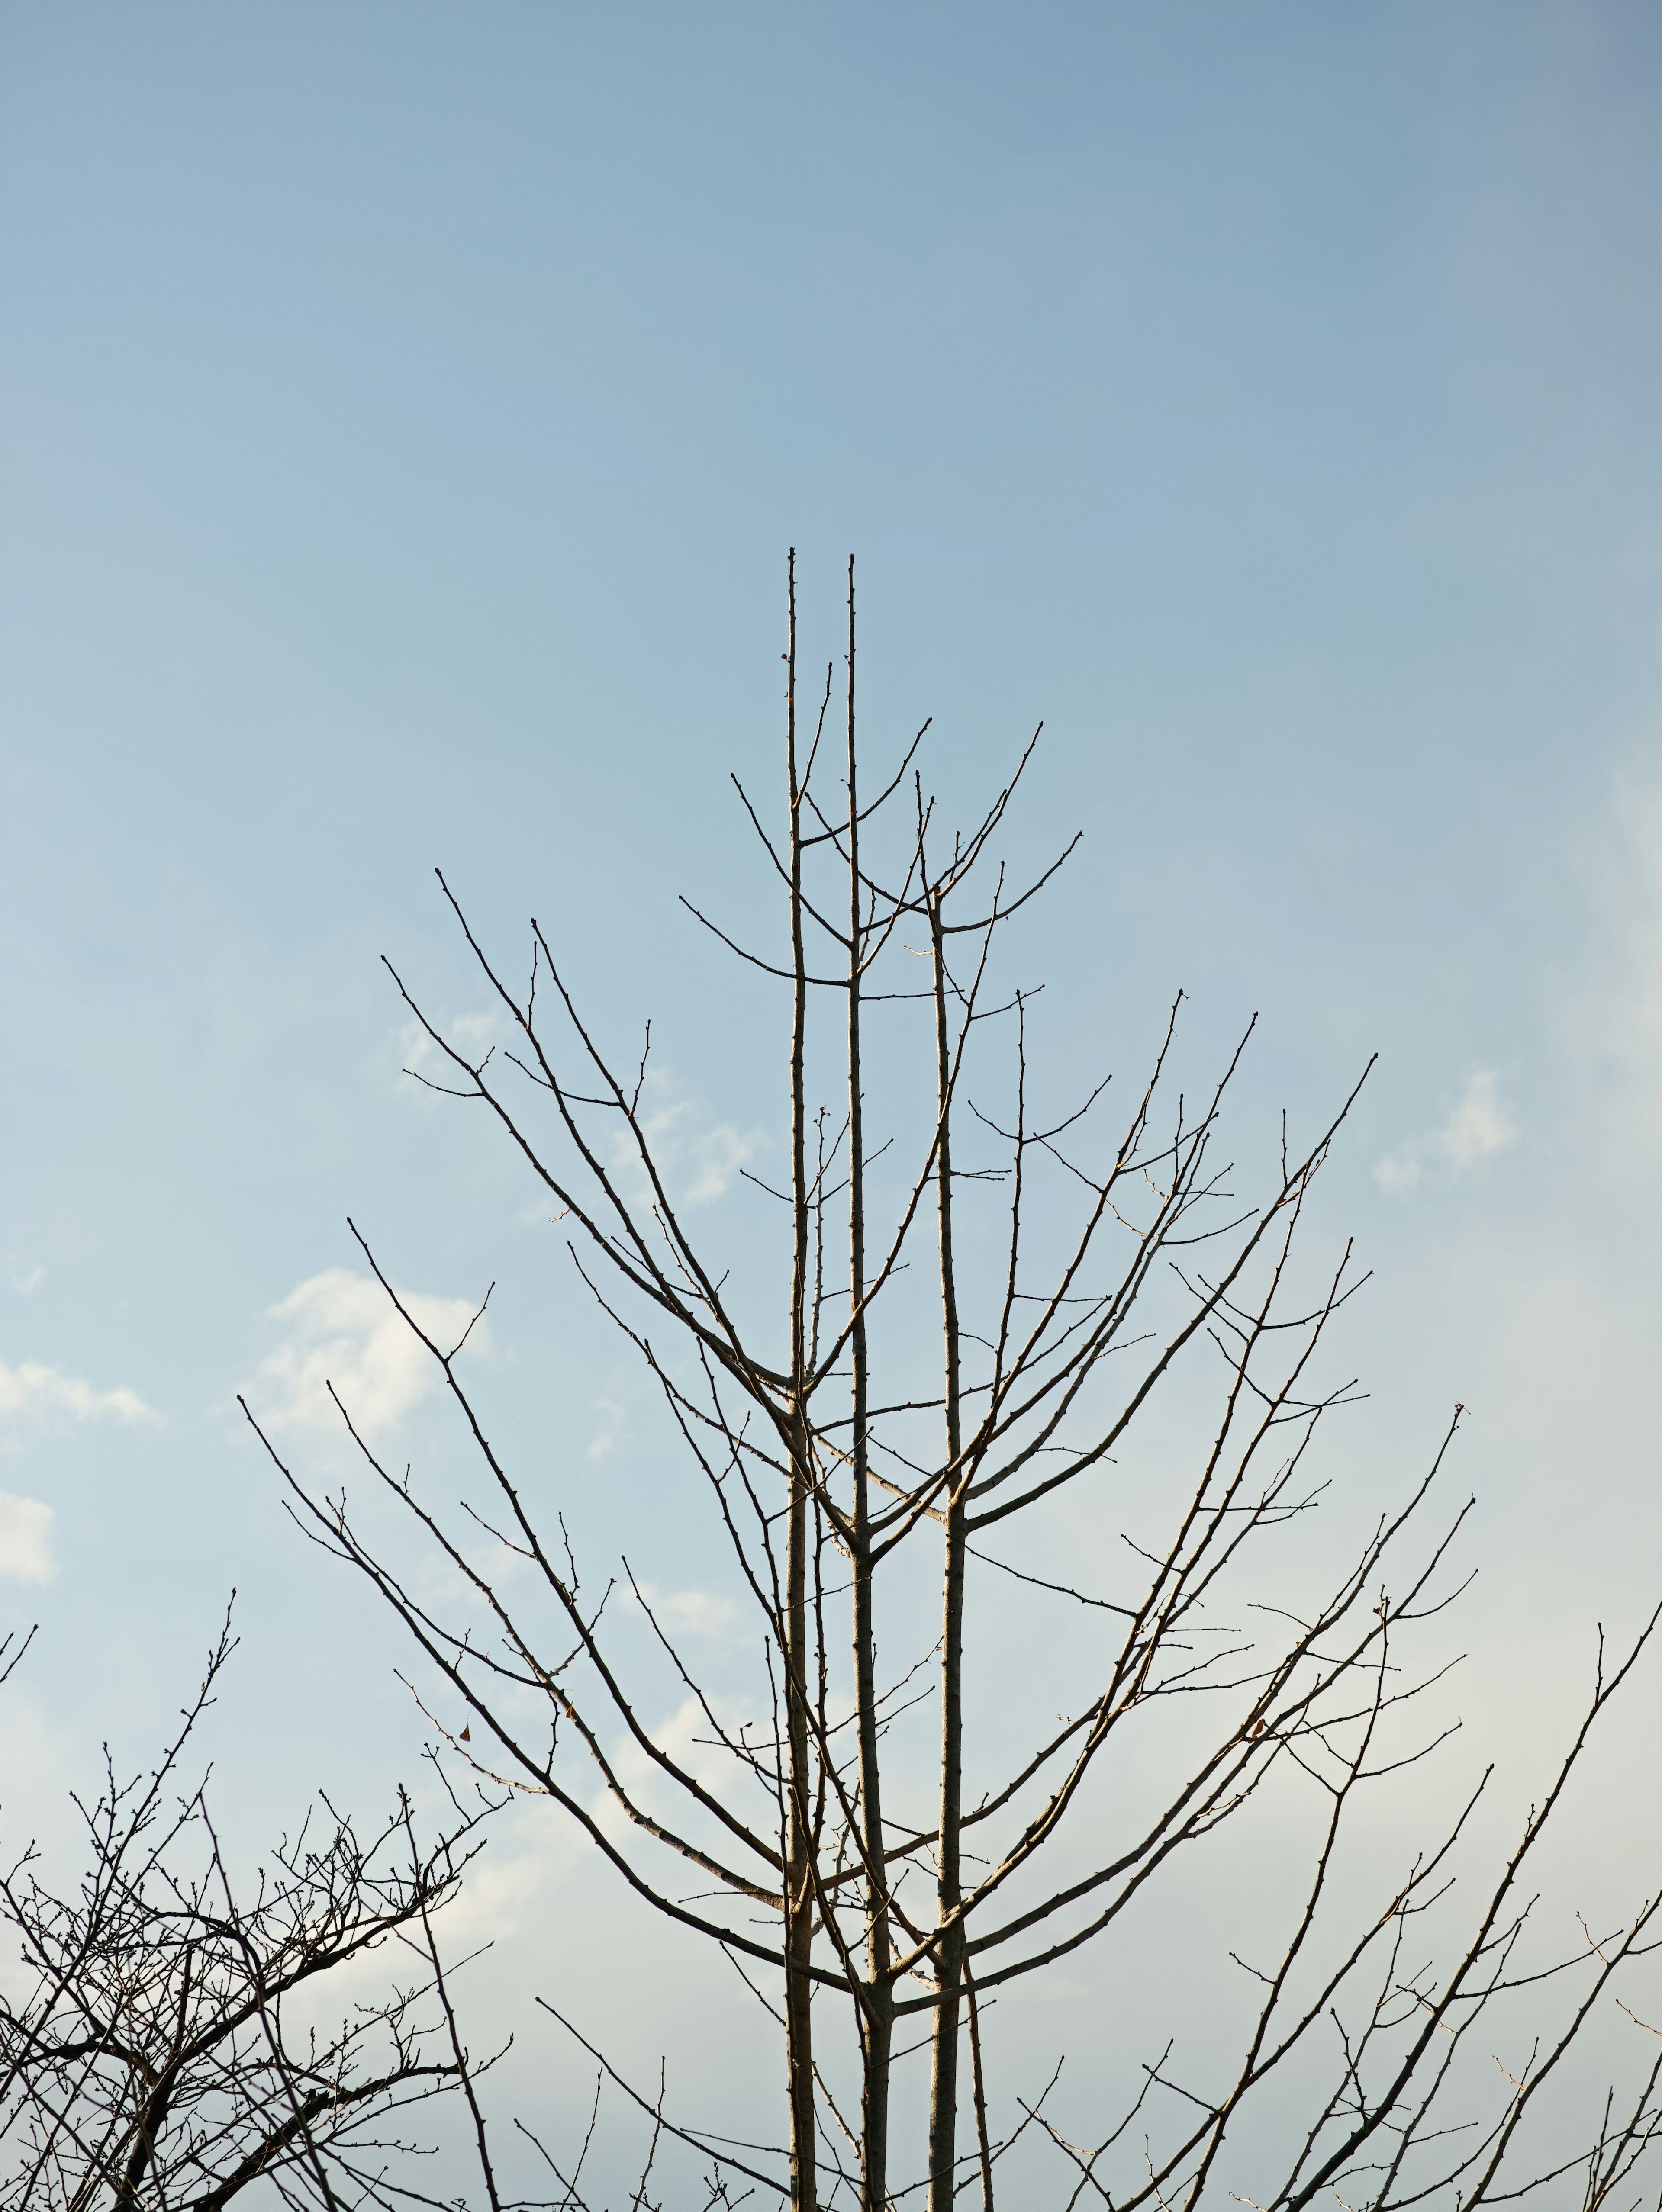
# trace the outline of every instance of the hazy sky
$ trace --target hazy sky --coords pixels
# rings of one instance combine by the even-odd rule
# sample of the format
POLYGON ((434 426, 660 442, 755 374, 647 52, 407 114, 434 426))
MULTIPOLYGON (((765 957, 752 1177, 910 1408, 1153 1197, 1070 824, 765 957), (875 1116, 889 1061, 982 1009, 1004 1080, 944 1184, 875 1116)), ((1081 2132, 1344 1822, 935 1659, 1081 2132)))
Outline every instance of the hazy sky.
POLYGON ((564 1305, 524 1181, 481 1128, 413 1093, 383 951, 457 1018, 479 1008, 435 891, 438 862, 494 933, 539 914, 622 1036, 654 1012, 685 1168, 719 1210, 734 1165, 778 1146, 775 1060, 739 987, 677 919, 680 889, 763 924, 772 909, 740 840, 727 773, 776 783, 783 552, 798 547, 809 660, 835 650, 842 561, 860 557, 865 725, 880 751, 934 714, 932 773, 965 812, 1043 719, 1016 853, 1087 834, 1033 948, 1062 1065, 1141 1066, 1156 1011, 1184 988, 1201 1060, 1261 1009, 1242 1146, 1262 1150, 1282 1103, 1306 1126, 1381 1054, 1323 1203, 1377 1272, 1346 1343, 1372 1398, 1351 1433, 1368 1482, 1417 1467, 1457 1397, 1472 1408, 1456 1480, 1479 1493, 1474 1626, 1495 1709, 1556 1713, 1599 1618, 1629 1627, 1658 1580, 1662 1106, 1662 15, 1645 0, 761 7, 0 2, 0 1607, 43 1635, 0 1730, 25 1802, 56 1799, 107 1733, 143 1757, 235 1583, 245 1641, 219 1756, 253 1802, 411 1771, 422 1730, 391 1673, 399 1645, 290 1528, 232 1402, 251 1383, 326 1467, 307 1394, 320 1367, 351 1376, 400 1455, 425 1449, 434 1403, 363 1290, 349 1211, 413 1291, 464 1301, 494 1279, 491 1387, 622 1527, 653 1508, 630 1371, 564 1305))

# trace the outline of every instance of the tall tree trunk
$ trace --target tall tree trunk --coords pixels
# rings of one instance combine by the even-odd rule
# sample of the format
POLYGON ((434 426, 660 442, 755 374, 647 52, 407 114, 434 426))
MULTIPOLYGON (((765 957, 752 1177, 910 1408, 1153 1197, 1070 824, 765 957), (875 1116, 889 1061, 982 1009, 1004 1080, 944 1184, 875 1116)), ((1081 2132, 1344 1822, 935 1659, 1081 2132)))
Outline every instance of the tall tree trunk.
POLYGON ((852 1600, 861 1843, 866 1869, 866 1957, 868 1985, 860 2016, 862 2067, 861 2111, 862 2212, 887 2212, 886 2174, 892 2034, 892 1942, 882 1829, 873 1595, 868 1523, 868 1374, 867 1331, 863 1312, 865 1240, 861 1024, 862 937, 855 736, 854 563, 849 561, 847 744, 849 952, 847 1046, 849 1139, 849 1264, 853 1323, 851 1340, 852 1600))
POLYGON ((937 1956, 937 2001, 932 2041, 928 2212, 953 2212, 959 2022, 965 1937, 957 1913, 961 1902, 960 1856, 963 1610, 967 1499, 960 1470, 959 1334, 953 1248, 950 1127, 952 1076, 941 907, 939 893, 930 899, 937 1053, 938 1127, 937 1183, 943 1332, 947 1464, 951 1470, 947 1493, 941 1692, 941 1743, 937 1924, 944 1928, 937 1956))
POLYGON ((792 2201, 800 2212, 813 2212, 817 2203, 815 2103, 812 2049, 810 1957, 814 1905, 810 1871, 811 1832, 807 1703, 809 1675, 807 1548, 811 1492, 807 1411, 810 1202, 807 1176, 805 1079, 807 984, 803 936, 801 806, 796 749, 796 620, 794 549, 789 558, 787 740, 790 842, 790 918, 794 981, 791 1051, 792 1161, 794 1243, 792 1286, 792 1400, 790 1415, 785 1635, 787 1789, 785 1860, 782 1905, 792 2201))

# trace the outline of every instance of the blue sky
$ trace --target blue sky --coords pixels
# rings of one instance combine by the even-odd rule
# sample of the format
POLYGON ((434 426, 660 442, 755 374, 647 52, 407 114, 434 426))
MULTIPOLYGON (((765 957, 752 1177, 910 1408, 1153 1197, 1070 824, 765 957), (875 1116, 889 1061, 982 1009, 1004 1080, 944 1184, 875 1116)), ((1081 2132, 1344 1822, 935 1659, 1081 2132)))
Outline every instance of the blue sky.
POLYGON ((656 1015, 689 1161, 765 1157, 778 1134, 764 1018, 679 922, 674 893, 716 891, 760 926, 768 893, 741 851, 727 774, 776 780, 783 550, 800 548, 809 659, 834 651, 842 560, 860 557, 866 724, 879 748, 934 714, 934 775, 965 812, 1038 720, 1046 726, 1014 849, 1087 836, 1038 939, 1058 1066, 1141 1065, 1156 1011, 1184 987, 1202 1060, 1260 1008, 1247 1138, 1283 1103, 1312 1122, 1376 1048, 1382 1056, 1324 1202, 1377 1272, 1350 1345, 1372 1398, 1353 1446, 1365 1482, 1395 1479, 1464 1400, 1493 1712, 1555 1711, 1598 1616, 1627 1624, 1656 1581, 1662 1071, 1662 19, 1647 4, 924 6, 146 5, 0 0, 0 1018, 6 1042, 0 1262, 0 1604, 43 1639, 0 1740, 44 1804, 108 1732, 142 1753, 235 1583, 247 1643, 224 1756, 251 1801, 409 1771, 421 1734, 390 1674, 398 1648, 297 1540, 231 1408, 256 1377, 308 1438, 296 1380, 318 1343, 375 1391, 401 1450, 441 1449, 360 1295, 350 1211, 414 1290, 451 1300, 501 1280, 490 1358, 505 1417, 612 1471, 602 1528, 654 1510, 625 1371, 555 1286, 511 1162, 399 1081, 401 1019, 377 956, 418 975, 447 1018, 479 1006, 435 895, 440 863, 493 932, 539 915, 607 1011, 656 1015))

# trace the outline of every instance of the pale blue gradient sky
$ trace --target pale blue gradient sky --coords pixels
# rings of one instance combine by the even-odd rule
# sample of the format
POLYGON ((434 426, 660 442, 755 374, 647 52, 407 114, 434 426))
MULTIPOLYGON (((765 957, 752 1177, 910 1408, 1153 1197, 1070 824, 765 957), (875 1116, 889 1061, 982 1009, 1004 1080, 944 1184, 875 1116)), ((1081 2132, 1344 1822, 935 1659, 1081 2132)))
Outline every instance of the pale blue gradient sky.
POLYGON ((1206 1049, 1263 1010, 1249 1109, 1316 1115, 1376 1047, 1384 1055, 1326 1203, 1378 1270, 1352 1355, 1375 1395, 1356 1449, 1382 1480, 1416 1456, 1458 1396, 1474 1408, 1460 1480, 1478 1488, 1494 1678, 1584 1648, 1595 1614, 1626 1622, 1657 1580, 1662 1024, 1662 19, 1650 4, 715 6, 0 4, 0 1030, 5 1042, 0 1361, 136 1392, 166 1425, 122 1425, 42 1384, 0 1398, 0 1490, 51 1509, 55 1580, 0 1582, 8 1617, 43 1619, 42 1651, 9 1722, 15 1770, 54 1790, 107 1730, 141 1746, 237 1582, 259 1793, 408 1771, 420 1737, 387 1672, 396 1648, 294 1538, 226 1409, 282 1334, 265 1310, 352 1253, 350 1209, 417 1289, 451 1298, 502 1278, 495 1354, 513 1419, 564 1403, 583 1449, 629 1389, 548 1291, 509 1162, 399 1087, 399 1018, 375 957, 387 951, 458 1013, 477 1006, 432 892, 439 861, 494 928, 539 912, 606 1006, 655 1012, 696 1115, 767 1139, 773 1116, 732 983, 679 928, 673 894, 708 889, 759 917, 766 885, 740 872, 727 770, 774 776, 783 548, 800 547, 812 655, 832 651, 842 557, 861 557, 867 723, 877 744, 934 714, 936 775, 968 805, 1041 716, 1048 726, 1016 848, 1087 831, 1044 951, 1062 1063, 1138 1065, 1154 1010, 1184 986, 1206 1049), (1446 1124, 1474 1080, 1516 1141, 1469 1168, 1433 1144, 1412 1190, 1382 1188, 1374 1167, 1446 1124))

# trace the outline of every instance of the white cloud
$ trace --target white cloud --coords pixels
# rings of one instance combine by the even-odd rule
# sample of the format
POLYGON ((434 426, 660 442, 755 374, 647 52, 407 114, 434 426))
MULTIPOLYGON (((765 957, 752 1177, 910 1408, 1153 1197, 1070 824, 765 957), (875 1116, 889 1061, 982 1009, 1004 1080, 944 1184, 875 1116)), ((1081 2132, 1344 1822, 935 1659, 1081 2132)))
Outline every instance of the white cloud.
POLYGON ((613 1455, 627 1439, 626 1411, 623 1404, 614 1400, 595 1400, 592 1409, 600 1417, 594 1434, 584 1455, 590 1463, 599 1464, 613 1455))
POLYGON ((51 1508, 39 1501, 0 1492, 0 1577, 28 1583, 49 1583, 57 1572, 52 1540, 54 1516, 51 1508))
POLYGON ((1419 1138, 1410 1139, 1374 1167, 1374 1176, 1381 1188, 1391 1195, 1405 1195, 1416 1188, 1428 1175, 1449 1183, 1474 1179, 1517 1142, 1519 1132, 1513 1109, 1501 1094, 1501 1079, 1496 1071, 1479 1069, 1471 1074, 1451 1114, 1440 1127, 1419 1138))
POLYGON ((26 1297, 31 1297, 46 1279, 46 1269, 39 1264, 26 1271, 20 1264, 9 1268, 8 1281, 9 1286, 17 1295, 26 1297))
MULTIPOLYGON (((429 1084, 466 1085, 466 1081, 447 1059, 422 1023, 413 1018, 401 1026, 398 1035, 401 1073, 421 1078, 429 1084)), ((450 1044, 466 1059, 477 1065, 498 1036, 502 1020, 496 1012, 487 1010, 454 1018, 448 1025, 450 1044)))
MULTIPOLYGON (((694 1588, 676 1591, 664 1591, 646 1582, 640 1585, 641 1595, 662 1630, 672 1640, 679 1634, 730 1641, 744 1635, 744 1620, 740 1607, 729 1597, 694 1588)), ((634 1603, 634 1593, 625 1589, 621 1594, 624 1604, 634 1603)))
POLYGON ((594 1849, 586 1834, 562 1808, 547 1800, 532 1799, 508 1817, 508 1830, 473 1866, 460 1894, 446 1909, 442 1936, 456 1952, 510 1938, 533 1943, 549 1929, 551 1894, 594 1849))
MULTIPOLYGON (((374 1279, 338 1267, 311 1277, 268 1310, 267 1318, 279 1324, 283 1339, 263 1362, 247 1395, 262 1424, 272 1427, 339 1427, 340 1419, 325 1385, 332 1383, 360 1433, 369 1438, 389 1430, 441 1382, 438 1365, 374 1279)), ((398 1294, 411 1315, 444 1352, 451 1351, 466 1332, 476 1310, 471 1301, 400 1291, 398 1294)), ((481 1322, 468 1338, 469 1351, 484 1350, 485 1325, 481 1322)))
MULTIPOLYGON (((640 1127, 673 1204, 695 1206, 710 1203, 721 1198, 756 1148, 756 1139, 728 1122, 698 1127, 699 1104, 673 1073, 654 1071, 646 1077, 640 1127)), ((627 1179, 633 1196, 645 1198, 648 1187, 632 1132, 618 1130, 612 1139, 613 1170, 627 1179)))
MULTIPOLYGON (((727 1797, 729 1802, 741 1802, 747 1786, 753 1786, 753 1777, 718 1741, 710 1715, 731 1741, 741 1741, 747 1724, 752 1742, 766 1742, 772 1729, 745 1701, 710 1694, 708 1713, 697 1696, 688 1696, 661 1725, 650 1732, 652 1742, 707 1790, 727 1797)), ((676 1798, 676 1786, 631 1736, 620 1736, 611 1749, 611 1768, 635 1805, 662 1818, 676 1798)), ((630 1818, 607 1787, 596 1791, 590 1808, 600 1827, 620 1839, 636 1833, 630 1818)))
POLYGON ((68 1423, 112 1422, 125 1425, 159 1425, 162 1418, 128 1387, 100 1391, 82 1378, 38 1362, 26 1361, 13 1368, 0 1361, 0 1438, 14 1446, 68 1423))

